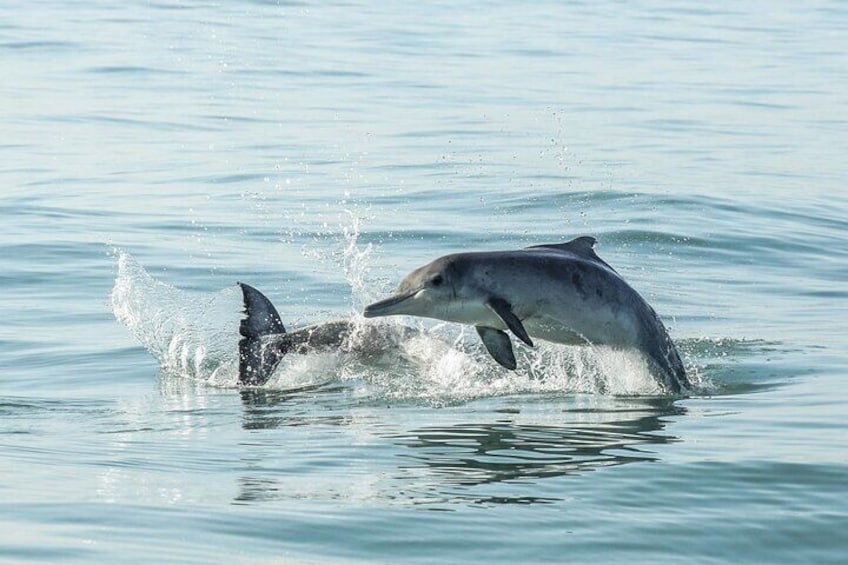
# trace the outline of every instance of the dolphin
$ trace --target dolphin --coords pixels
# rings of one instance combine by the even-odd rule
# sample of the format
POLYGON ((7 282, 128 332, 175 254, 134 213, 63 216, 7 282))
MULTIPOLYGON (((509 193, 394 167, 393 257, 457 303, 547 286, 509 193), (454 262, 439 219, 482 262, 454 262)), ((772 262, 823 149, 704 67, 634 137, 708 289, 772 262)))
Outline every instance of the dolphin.
POLYGON ((596 238, 584 236, 565 243, 538 245, 519 250, 457 253, 444 256, 413 271, 402 280, 395 295, 369 305, 363 311, 367 318, 395 315, 411 315, 473 325, 490 355, 503 367, 514 371, 516 362, 508 330, 526 345, 533 347, 533 338, 569 345, 603 345, 618 349, 635 348, 645 356, 652 371, 666 390, 675 394, 691 387, 679 355, 664 325, 652 307, 609 265, 594 252, 596 238))
POLYGON ((246 386, 261 386, 267 382, 284 356, 291 353, 298 354, 326 351, 341 351, 365 354, 384 350, 398 345, 418 333, 415 329, 405 326, 391 324, 357 324, 348 320, 337 320, 314 325, 291 332, 287 332, 278 312, 270 300, 257 289, 244 283, 238 282, 242 292, 245 317, 240 322, 239 331, 241 338, 238 343, 239 365, 239 384, 246 386))

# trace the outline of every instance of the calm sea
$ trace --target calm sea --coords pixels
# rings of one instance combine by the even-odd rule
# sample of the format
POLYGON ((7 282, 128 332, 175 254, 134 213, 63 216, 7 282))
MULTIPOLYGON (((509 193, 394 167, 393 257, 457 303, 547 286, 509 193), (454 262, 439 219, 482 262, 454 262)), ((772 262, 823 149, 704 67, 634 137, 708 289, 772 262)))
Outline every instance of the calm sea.
POLYGON ((557 562, 844 563, 848 557, 848 175, 848 6, 843 2, 443 2, 105 1, 0 3, 0 560, 10 562, 549 563, 557 562), (358 315, 363 305, 384 295, 410 270, 449 251, 506 249, 568 240, 578 235, 596 235, 599 253, 651 302, 667 324, 699 389, 688 399, 660 397, 637 361, 619 354, 545 346, 519 353, 522 370, 508 374, 480 353, 472 332, 452 324, 420 323, 425 333, 403 356, 364 361, 333 353, 288 358, 264 390, 239 391, 232 374, 240 306, 235 281, 246 281, 269 294, 289 327, 358 315))

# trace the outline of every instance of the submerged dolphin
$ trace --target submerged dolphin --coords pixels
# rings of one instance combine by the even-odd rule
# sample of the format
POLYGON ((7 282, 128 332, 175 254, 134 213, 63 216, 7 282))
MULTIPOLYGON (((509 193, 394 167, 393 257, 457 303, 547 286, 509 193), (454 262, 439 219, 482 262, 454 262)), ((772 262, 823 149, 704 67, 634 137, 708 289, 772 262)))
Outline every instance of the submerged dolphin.
POLYGON ((414 328, 395 325, 364 325, 344 320, 332 321, 311 326, 291 332, 287 332, 276 309, 269 299, 258 290, 244 283, 238 283, 243 293, 245 318, 241 321, 239 330, 242 337, 239 342, 239 385, 260 386, 267 382, 284 356, 290 353, 306 354, 312 352, 341 350, 359 353, 378 352, 394 346, 418 333, 414 328))
POLYGON ((594 253, 595 238, 583 236, 566 243, 543 245, 512 251, 459 253, 444 256, 410 273, 401 283, 395 295, 365 307, 364 316, 412 315, 474 325, 487 350, 498 363, 511 370, 516 368, 516 361, 507 329, 529 346, 534 346, 531 336, 557 343, 571 345, 589 344, 636 349, 642 352, 666 389, 674 394, 690 387, 683 364, 665 327, 651 306, 611 267, 594 253))

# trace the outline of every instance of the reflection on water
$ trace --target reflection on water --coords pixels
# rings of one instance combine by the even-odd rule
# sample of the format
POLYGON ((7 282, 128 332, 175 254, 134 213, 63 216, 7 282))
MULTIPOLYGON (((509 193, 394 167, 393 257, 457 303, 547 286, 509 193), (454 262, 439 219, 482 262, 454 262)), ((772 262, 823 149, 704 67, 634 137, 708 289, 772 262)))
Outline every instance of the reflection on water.
POLYGON ((425 428, 413 431, 411 436, 400 443, 415 451, 406 456, 418 465, 425 466, 448 484, 473 485, 519 479, 552 477, 604 466, 612 466, 635 462, 656 460, 655 456, 645 449, 646 445, 671 442, 674 437, 651 433, 663 429, 658 416, 647 416, 633 421, 616 422, 597 426, 577 425, 564 427, 525 425, 498 423, 486 426, 476 425, 425 428))
MULTIPOLYGON (((262 460, 256 460, 250 474, 239 478, 235 503, 247 504, 298 497, 323 496, 347 499, 367 490, 369 497, 400 504, 425 504, 438 509, 455 504, 528 504, 553 502, 560 498, 537 496, 540 484, 555 478, 631 463, 656 461, 659 457, 650 447, 677 441, 676 437, 664 431, 668 417, 683 415, 687 410, 668 399, 604 399, 603 405, 582 409, 568 398, 541 409, 532 400, 518 409, 480 412, 480 418, 497 418, 493 421, 457 421, 402 430, 392 423, 393 409, 383 413, 381 425, 385 432, 371 438, 372 442, 389 447, 389 458, 371 445, 365 468, 359 463, 355 472, 345 472, 347 461, 338 462, 340 475, 323 483, 324 487, 335 481, 338 487, 318 493, 304 491, 299 477, 275 478, 272 473, 261 472, 262 460)), ((314 425, 347 426, 355 437, 357 423, 348 410, 334 411, 319 418, 300 401, 313 403, 331 387, 312 386, 290 391, 242 391, 245 429, 255 430, 314 425)), ((455 419, 448 411, 431 410, 431 420, 455 419)), ((332 391, 337 393, 341 387, 333 386, 332 391)), ((351 458, 360 455, 352 449, 351 458)))
POLYGON ((232 503, 242 505, 251 504, 264 501, 277 500, 287 498, 287 490, 285 489, 282 481, 270 478, 260 477, 238 477, 238 493, 232 503))
POLYGON ((311 411, 305 410, 303 405, 292 406, 290 411, 286 409, 287 404, 313 393, 336 393, 344 388, 336 384, 314 384, 285 390, 243 389, 240 393, 243 409, 243 429, 247 430, 270 429, 286 426, 299 426, 315 424, 344 425, 348 418, 342 415, 333 414, 322 416, 317 416, 311 411))
POLYGON ((509 485, 536 484, 552 478, 625 464, 658 460, 649 446, 677 441, 676 437, 663 433, 664 417, 683 414, 685 410, 668 401, 660 401, 636 417, 616 418, 617 413, 591 413, 593 422, 562 425, 520 424, 509 420, 487 424, 459 424, 418 428, 398 438, 398 444, 412 450, 402 456, 406 462, 398 467, 401 475, 425 475, 430 481, 429 490, 438 492, 443 502, 468 502, 488 504, 552 502, 559 499, 505 494, 493 496, 484 493, 489 490, 510 491, 509 485), (493 489, 479 487, 497 485, 504 488, 493 489))

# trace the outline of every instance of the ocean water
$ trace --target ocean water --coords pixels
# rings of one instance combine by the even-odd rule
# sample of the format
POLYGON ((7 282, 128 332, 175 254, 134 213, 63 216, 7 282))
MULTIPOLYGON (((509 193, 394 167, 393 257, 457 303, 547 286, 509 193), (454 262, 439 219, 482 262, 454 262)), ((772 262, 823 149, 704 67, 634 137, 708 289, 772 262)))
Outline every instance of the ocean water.
POLYGON ((550 563, 554 562, 843 563, 848 557, 848 168, 848 7, 842 2, 754 2, 697 6, 674 2, 445 2, 415 3, 226 1, 86 1, 0 4, 0 285, 0 560, 10 562, 550 563), (664 397, 634 355, 547 345, 517 352, 522 369, 510 374, 486 358, 468 328, 408 318, 422 333, 398 352, 365 361, 334 353, 288 357, 267 386, 244 391, 235 386, 234 366, 240 308, 237 281, 249 282, 272 298, 288 327, 358 316, 364 305, 388 293, 407 272, 442 254, 566 241, 579 234, 598 237, 598 252, 655 306, 676 342, 698 389, 687 398, 664 397))

